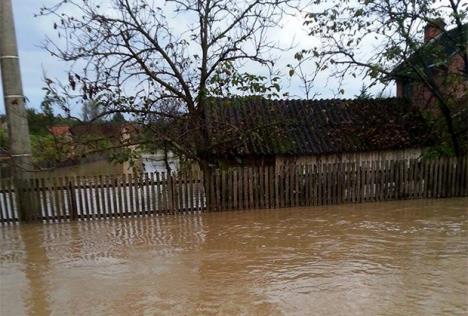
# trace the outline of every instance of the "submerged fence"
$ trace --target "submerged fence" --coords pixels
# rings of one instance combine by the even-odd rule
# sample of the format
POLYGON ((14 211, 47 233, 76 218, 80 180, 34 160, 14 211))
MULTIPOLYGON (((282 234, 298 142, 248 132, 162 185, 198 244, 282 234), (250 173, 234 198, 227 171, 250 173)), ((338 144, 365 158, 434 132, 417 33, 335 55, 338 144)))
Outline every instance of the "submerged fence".
MULTIPOLYGON (((36 211, 35 219, 48 221, 137 216, 148 214, 201 211, 205 210, 214 211, 239 209, 291 207, 408 199, 468 196, 468 157, 461 158, 447 158, 427 161, 413 160, 398 160, 322 163, 311 165, 296 165, 281 167, 252 167, 217 170, 205 184, 201 173, 182 173, 176 174, 154 173, 137 176, 127 175, 117 176, 65 177, 30 179, 25 189, 36 211)), ((15 200, 15 191, 11 180, 0 180, 0 222, 4 223, 17 221, 18 217, 15 200)))

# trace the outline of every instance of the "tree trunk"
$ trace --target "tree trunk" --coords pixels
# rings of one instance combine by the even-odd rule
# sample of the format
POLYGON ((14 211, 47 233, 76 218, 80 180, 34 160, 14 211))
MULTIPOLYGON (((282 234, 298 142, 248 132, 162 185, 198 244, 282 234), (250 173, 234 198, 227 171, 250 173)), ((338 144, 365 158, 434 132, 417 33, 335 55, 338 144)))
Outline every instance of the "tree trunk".
POLYGON ((169 162, 168 155, 168 147, 166 141, 164 144, 164 156, 163 158, 167 174, 171 174, 172 172, 169 162))
POLYGON ((440 104, 439 108, 440 108, 446 123, 448 133, 449 133, 454 152, 457 157, 461 156, 462 154, 461 145, 460 147, 459 139, 456 133, 454 128, 453 119, 449 108, 445 101, 442 101, 438 103, 440 104))
POLYGON ((215 177, 216 175, 215 168, 208 163, 203 162, 199 164, 203 174, 203 183, 205 195, 206 207, 206 211, 215 211, 219 209, 216 197, 215 177))

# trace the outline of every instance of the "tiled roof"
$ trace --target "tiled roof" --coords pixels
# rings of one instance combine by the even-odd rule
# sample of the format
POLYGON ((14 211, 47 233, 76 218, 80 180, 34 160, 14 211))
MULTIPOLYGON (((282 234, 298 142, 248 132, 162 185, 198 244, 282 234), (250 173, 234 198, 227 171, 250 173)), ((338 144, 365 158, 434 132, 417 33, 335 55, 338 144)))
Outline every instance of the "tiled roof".
POLYGON ((84 124, 73 126, 71 129, 71 133, 75 136, 96 136, 108 138, 120 138, 122 133, 126 130, 128 132, 134 132, 139 128, 135 125, 130 123, 123 123, 105 122, 103 123, 84 124))
POLYGON ((391 98, 387 99, 347 100, 332 99, 326 100, 268 100, 261 98, 238 98, 234 99, 215 99, 204 109, 212 144, 226 144, 218 152, 228 156, 260 155, 264 156, 279 155, 312 155, 422 147, 430 142, 430 133, 421 114, 404 99, 391 98))

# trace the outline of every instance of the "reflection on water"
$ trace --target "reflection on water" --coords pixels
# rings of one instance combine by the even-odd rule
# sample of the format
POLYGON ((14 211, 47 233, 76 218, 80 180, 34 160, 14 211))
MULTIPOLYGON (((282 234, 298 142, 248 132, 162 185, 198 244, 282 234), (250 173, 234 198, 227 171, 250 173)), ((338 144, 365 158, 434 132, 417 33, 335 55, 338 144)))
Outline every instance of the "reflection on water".
POLYGON ((215 314, 250 314, 273 315, 287 314, 346 315, 460 315, 468 313, 468 198, 432 201, 411 201, 301 209, 234 212, 105 220, 43 225, 25 225, 0 228, 0 315, 64 315, 215 314))

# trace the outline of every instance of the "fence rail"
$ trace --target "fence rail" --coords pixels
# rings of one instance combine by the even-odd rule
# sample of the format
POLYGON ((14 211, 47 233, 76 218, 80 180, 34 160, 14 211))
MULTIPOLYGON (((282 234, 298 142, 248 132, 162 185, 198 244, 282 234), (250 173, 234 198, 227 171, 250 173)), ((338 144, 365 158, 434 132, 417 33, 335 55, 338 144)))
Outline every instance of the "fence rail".
MULTIPOLYGON (((36 210, 35 220, 52 221, 134 216, 149 214, 201 211, 205 210, 214 211, 238 209, 294 207, 407 199, 468 196, 468 157, 431 160, 386 160, 355 162, 321 163, 310 165, 297 165, 281 167, 253 167, 216 170, 205 186, 204 178, 201 173, 179 174, 154 173, 138 175, 79 177, 63 177, 30 179, 23 189, 36 210)), ((18 218, 15 200, 15 190, 11 179, 0 180, 0 223, 17 222, 18 218)))

